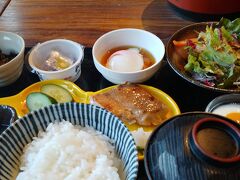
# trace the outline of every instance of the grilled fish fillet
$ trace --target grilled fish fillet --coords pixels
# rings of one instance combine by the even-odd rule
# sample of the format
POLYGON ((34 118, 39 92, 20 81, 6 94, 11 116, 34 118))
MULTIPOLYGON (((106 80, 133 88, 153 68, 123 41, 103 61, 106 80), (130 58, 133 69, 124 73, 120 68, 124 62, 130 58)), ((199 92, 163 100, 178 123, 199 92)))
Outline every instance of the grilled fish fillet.
POLYGON ((134 84, 127 84, 123 85, 120 85, 104 93, 93 95, 91 98, 91 103, 97 105, 106 109, 114 114, 122 120, 128 123, 128 124, 132 124, 136 123, 140 125, 147 126, 160 124, 166 117, 168 110, 167 106, 159 100, 153 96, 146 90, 142 87, 138 85, 134 84))

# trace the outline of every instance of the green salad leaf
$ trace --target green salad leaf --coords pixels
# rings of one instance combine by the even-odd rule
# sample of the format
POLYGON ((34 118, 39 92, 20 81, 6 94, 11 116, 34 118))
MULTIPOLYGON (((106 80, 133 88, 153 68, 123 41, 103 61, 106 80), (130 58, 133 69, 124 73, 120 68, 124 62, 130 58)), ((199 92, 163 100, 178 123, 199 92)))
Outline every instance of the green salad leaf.
POLYGON ((210 86, 213 86, 225 88, 229 88, 233 86, 236 81, 240 81, 240 44, 239 39, 236 38, 236 35, 240 37, 240 18, 233 21, 231 21, 223 17, 218 24, 219 27, 207 26, 205 31, 199 33, 197 42, 193 45, 188 45, 184 48, 188 51, 188 62, 184 67, 186 71, 192 74, 193 78, 206 84, 210 86))
POLYGON ((227 29, 226 30, 230 32, 231 34, 236 33, 236 34, 239 40, 240 38, 240 18, 238 18, 232 21, 226 18, 221 18, 221 19, 217 25, 222 26, 223 26, 227 29))
POLYGON ((236 66, 236 68, 234 70, 235 72, 221 84, 219 86, 223 88, 227 88, 231 87, 233 83, 240 79, 240 66, 236 66))

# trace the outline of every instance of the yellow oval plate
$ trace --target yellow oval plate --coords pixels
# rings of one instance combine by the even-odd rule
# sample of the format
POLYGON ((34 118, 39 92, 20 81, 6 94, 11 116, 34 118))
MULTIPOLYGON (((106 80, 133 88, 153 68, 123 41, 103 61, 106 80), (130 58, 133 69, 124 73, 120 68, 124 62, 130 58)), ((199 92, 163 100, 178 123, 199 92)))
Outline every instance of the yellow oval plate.
MULTIPOLYGON (((90 97, 96 94, 98 94, 106 92, 112 89, 117 87, 117 85, 113 86, 94 92, 86 92, 81 89, 75 84, 69 81, 65 80, 44 80, 46 81, 41 81, 31 85, 16 95, 8 97, 0 98, 0 104, 4 105, 8 105, 13 107, 17 110, 18 117, 21 117, 28 113, 29 113, 28 109, 26 106, 26 98, 30 92, 39 92, 41 87, 42 86, 46 84, 55 84, 60 86, 68 90, 72 96, 74 101, 74 102, 85 103, 89 104, 90 102, 90 97)), ((174 100, 168 95, 162 91, 156 88, 149 86, 143 85, 139 85, 145 89, 156 98, 158 99, 166 105, 167 105, 170 110, 168 116, 168 118, 172 117, 181 113, 178 106, 174 100)), ((129 128, 130 132, 131 131, 135 130, 141 127, 146 131, 152 132, 156 127, 157 126, 146 126, 144 127, 136 124, 130 125, 126 123, 125 125, 129 128)), ((142 153, 139 153, 138 157, 141 161, 144 157, 142 153)))

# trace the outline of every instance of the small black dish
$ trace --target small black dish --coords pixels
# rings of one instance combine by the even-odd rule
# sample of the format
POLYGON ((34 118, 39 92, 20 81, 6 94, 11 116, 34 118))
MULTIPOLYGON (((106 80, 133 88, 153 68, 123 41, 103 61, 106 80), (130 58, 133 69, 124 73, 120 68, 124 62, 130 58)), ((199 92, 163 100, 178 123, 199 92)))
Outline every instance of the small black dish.
POLYGON ((17 115, 16 111, 13 107, 6 105, 0 105, 0 133, 1 133, 17 119, 17 115))
MULTIPOLYGON (((219 166, 215 164, 193 152, 192 148, 190 147, 191 141, 189 137, 193 129, 198 121, 205 118, 209 119, 220 119, 234 126, 239 132, 240 125, 235 122, 228 119, 219 115, 209 113, 201 112, 191 112, 187 113, 184 113, 173 117, 156 128, 151 135, 146 146, 145 151, 144 163, 148 179, 157 179, 170 180, 174 179, 185 180, 220 179, 224 179, 239 180, 240 174, 240 160, 238 159, 233 163, 216 162, 220 164, 219 166), (222 165, 224 164, 228 164, 228 166, 222 165)), ((239 145, 240 141, 239 136, 232 135, 234 142, 239 142, 235 145, 239 155, 239 145)), ((199 130, 204 127, 212 123, 199 126, 198 124, 197 129, 199 130)), ((204 157, 209 157, 205 152, 204 157)))
POLYGON ((191 83, 198 86, 215 92, 232 93, 239 93, 240 91, 240 87, 236 86, 238 87, 231 89, 227 89, 216 87, 208 86, 201 82, 196 80, 189 75, 185 70, 184 67, 187 63, 187 57, 188 57, 187 53, 184 49, 184 47, 177 47, 173 44, 173 40, 177 40, 177 41, 189 39, 198 37, 198 33, 202 31, 206 31, 206 26, 212 26, 213 28, 217 27, 217 22, 212 21, 214 22, 204 22, 194 23, 186 26, 180 29, 173 34, 169 40, 166 46, 166 57, 169 64, 172 69, 181 77, 191 83))
POLYGON ((201 160, 205 161, 208 163, 219 166, 229 166, 240 162, 240 129, 231 123, 221 118, 216 118, 210 117, 208 118, 204 118, 200 119, 194 124, 192 129, 189 135, 189 145, 191 150, 195 156, 201 160))
POLYGON ((207 106, 205 110, 205 112, 207 112, 221 115, 227 117, 232 120, 240 124, 240 114, 239 110, 240 102, 240 94, 223 94, 225 95, 221 95, 213 99, 207 106))

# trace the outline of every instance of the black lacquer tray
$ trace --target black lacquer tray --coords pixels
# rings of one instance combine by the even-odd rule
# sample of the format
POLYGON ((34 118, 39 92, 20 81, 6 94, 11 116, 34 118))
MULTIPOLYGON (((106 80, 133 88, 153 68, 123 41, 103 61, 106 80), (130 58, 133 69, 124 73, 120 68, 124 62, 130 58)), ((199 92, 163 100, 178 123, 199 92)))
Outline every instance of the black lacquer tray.
MULTIPOLYGON (((181 112, 198 111, 204 111, 208 103, 213 99, 218 96, 224 93, 218 92, 210 91, 206 89, 198 87, 188 82, 183 79, 173 71, 164 58, 161 67, 157 73, 149 80, 143 83, 143 84, 155 87, 163 91, 173 98, 180 108, 181 112)), ((75 82, 82 90, 87 91, 96 91, 114 85, 106 80, 97 70, 94 65, 92 57, 91 48, 86 48, 84 58, 81 69, 82 70, 80 78, 75 82)), ((25 88, 34 83, 39 81, 38 76, 28 71, 26 67, 24 67, 23 72, 19 79, 14 83, 6 87, 0 87, 0 98, 17 94, 25 88)), ((139 173, 138 179, 147 179, 147 177, 144 168, 143 162, 140 162, 139 173)), ((26 48, 25 55, 30 49, 31 48, 26 48)), ((0 128, 2 130, 7 127, 4 126, 0 128)))

